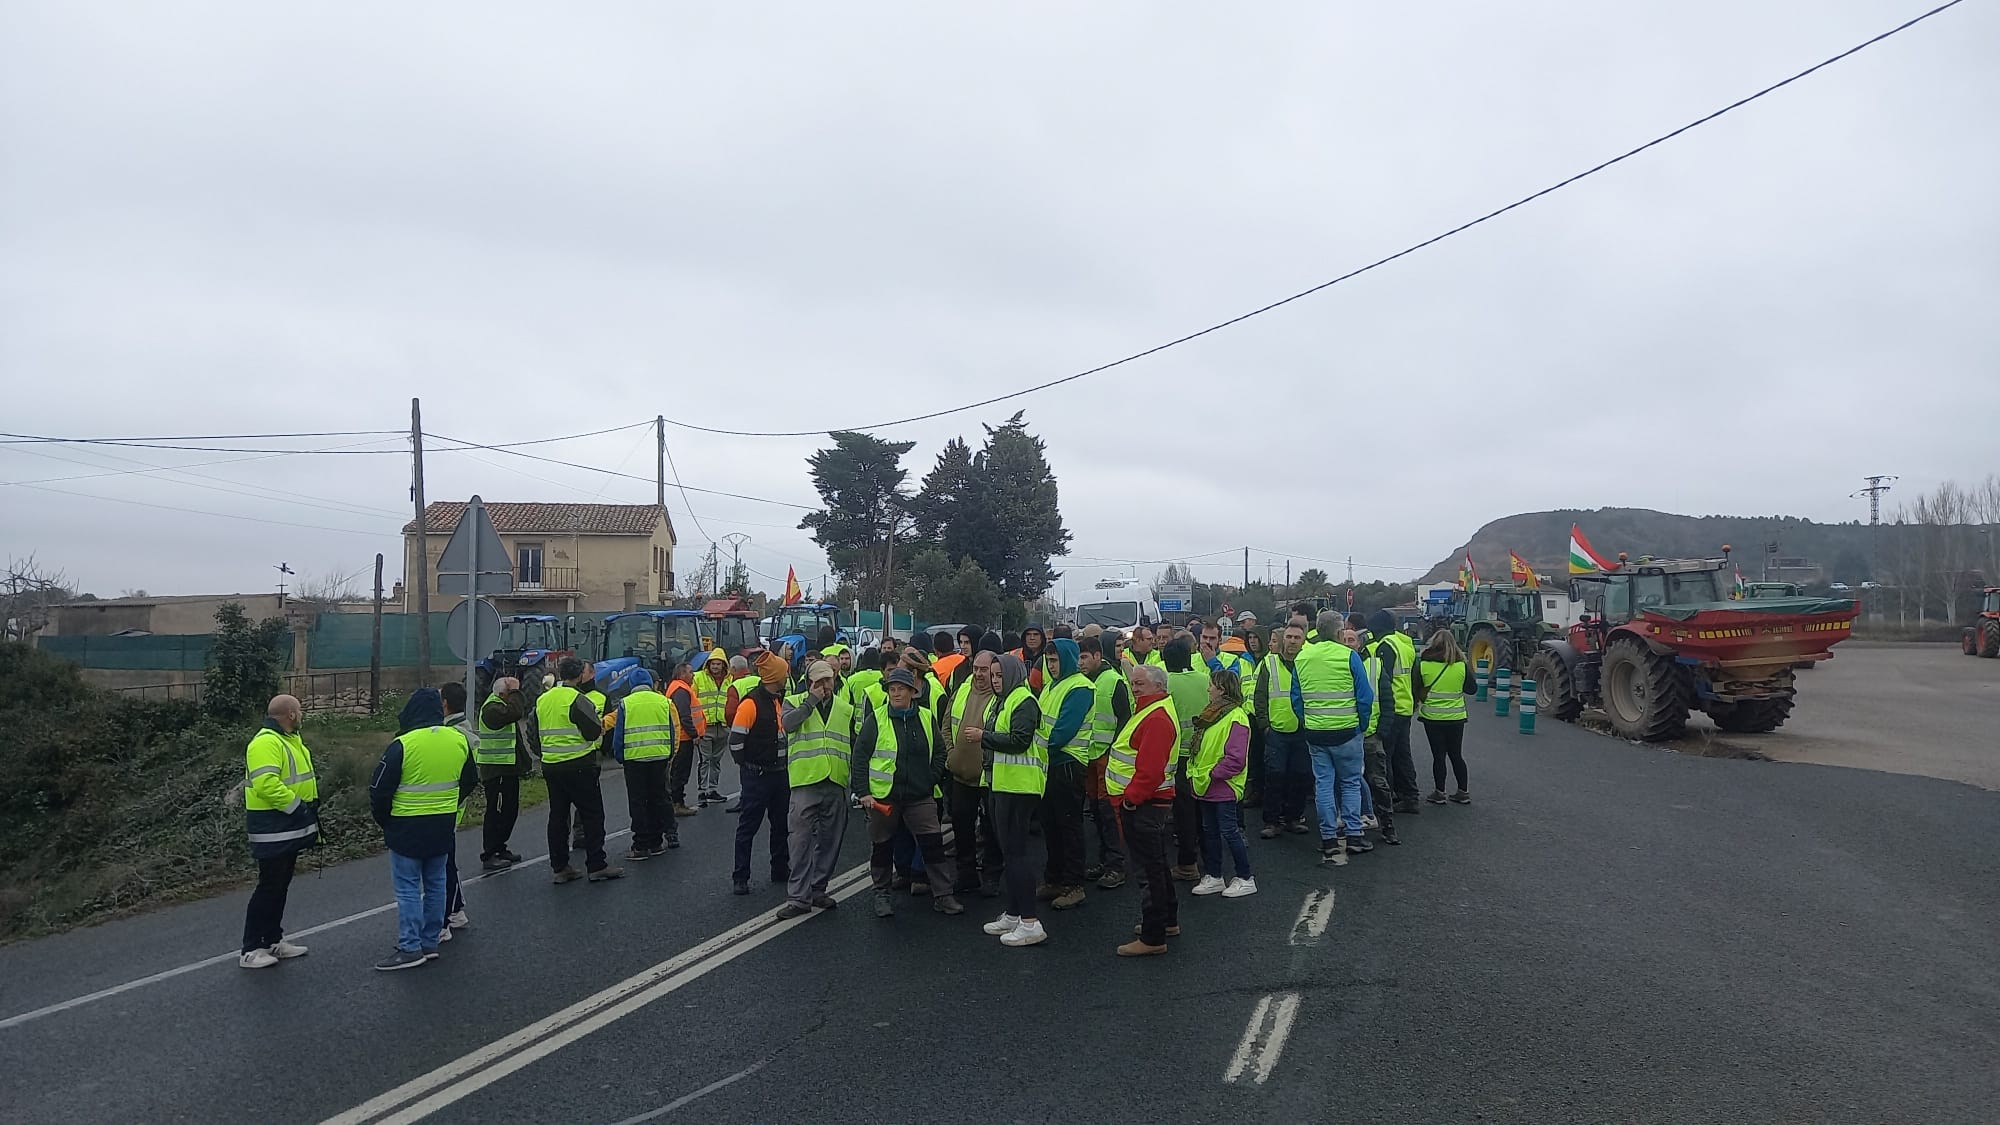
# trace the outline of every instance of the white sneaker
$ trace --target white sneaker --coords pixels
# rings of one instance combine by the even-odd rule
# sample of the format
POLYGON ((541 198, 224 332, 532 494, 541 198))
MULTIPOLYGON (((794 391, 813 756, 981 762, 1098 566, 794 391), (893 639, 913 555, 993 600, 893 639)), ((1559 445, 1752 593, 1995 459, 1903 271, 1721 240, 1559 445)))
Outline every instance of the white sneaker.
POLYGON ((440 944, 452 940, 452 927, 448 925, 440 929, 440 934, 438 939, 440 944))
POLYGON ((1253 877, 1246 877, 1232 880, 1223 892, 1223 898, 1238 898, 1252 895, 1257 892, 1257 886, 1253 877))
POLYGON ((246 969, 258 969, 271 967, 277 965, 279 959, 268 948, 259 948, 242 953, 239 959, 239 967, 246 969))
POLYGON ((298 944, 281 940, 269 947, 272 954, 279 959, 289 959, 303 956, 308 953, 308 947, 298 944))
POLYGON ((1379 829, 1379 819, 1374 815, 1371 814, 1362 816, 1361 823, 1363 828, 1372 830, 1379 829))
POLYGON ((456 912, 450 913, 447 917, 447 924, 453 928, 465 928, 469 926, 469 918, 466 912, 462 909, 456 912))
POLYGON ((1040 922, 1022 920, 1015 929, 1001 936, 1002 943, 1011 947, 1027 946, 1041 943, 1046 940, 1047 934, 1040 922))
POLYGON ((1192 890, 1192 894, 1198 896, 1206 896, 1224 892, 1226 885, 1220 877, 1204 875, 1192 890))
POLYGON ((1019 916, 1003 913, 998 919, 984 925, 983 930, 989 935, 1002 936, 1010 933, 1022 924, 1019 916))

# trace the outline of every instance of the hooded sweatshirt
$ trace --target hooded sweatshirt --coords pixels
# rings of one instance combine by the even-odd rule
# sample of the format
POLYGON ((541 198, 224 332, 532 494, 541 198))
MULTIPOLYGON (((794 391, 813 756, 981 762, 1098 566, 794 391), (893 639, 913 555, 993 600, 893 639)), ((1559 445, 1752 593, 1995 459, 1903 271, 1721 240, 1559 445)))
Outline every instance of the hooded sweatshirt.
POLYGON ((1055 714, 1048 744, 1051 755, 1070 747, 1089 722, 1095 699, 1093 687, 1083 686, 1070 691, 1062 699, 1052 698, 1055 688, 1064 680, 1079 671, 1080 654, 1074 639, 1056 638, 1050 642, 1050 648, 1057 654, 1060 676, 1048 685, 1038 700, 1042 714, 1055 714))
POLYGON ((1001 675, 1001 689, 990 707, 982 738, 985 769, 989 777, 994 753, 1022 754, 1030 752, 1040 721, 1040 709, 1032 693, 1022 699, 1011 714, 1009 730, 1003 734, 996 729, 1001 708, 1016 689, 1027 684, 1028 671, 1022 661, 1012 653, 1000 655, 1001 675))
POLYGON ((1044 687, 1042 665, 1047 644, 1046 633, 1039 623, 1030 623, 1025 627, 1021 646, 1017 653, 1028 671, 1028 685, 1038 695, 1044 687))
MULTIPOLYGON (((404 751, 401 736, 420 729, 445 726, 442 699, 434 688, 422 688, 414 692, 399 715, 399 737, 388 745, 369 784, 371 812, 383 829, 387 846, 393 852, 414 858, 429 858, 446 855, 453 848, 456 823, 455 812, 417 816, 393 816, 392 810, 395 793, 402 780, 404 751)), ((478 772, 469 750, 459 781, 458 801, 462 804, 478 786, 478 772)))

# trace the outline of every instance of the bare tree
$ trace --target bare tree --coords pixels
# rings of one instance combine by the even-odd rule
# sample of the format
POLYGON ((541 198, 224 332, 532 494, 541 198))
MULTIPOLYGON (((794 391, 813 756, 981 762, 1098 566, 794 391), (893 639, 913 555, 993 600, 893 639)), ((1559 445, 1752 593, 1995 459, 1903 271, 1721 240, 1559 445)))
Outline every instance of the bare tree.
POLYGON ((304 608, 322 611, 333 611, 342 603, 361 601, 364 596, 358 584, 360 571, 344 575, 329 572, 317 575, 302 575, 298 584, 289 596, 291 601, 304 608))
POLYGON ((24 558, 8 558, 4 575, 0 577, 0 628, 6 640, 27 641, 46 628, 52 608, 76 597, 64 571, 43 567, 31 553, 24 558))

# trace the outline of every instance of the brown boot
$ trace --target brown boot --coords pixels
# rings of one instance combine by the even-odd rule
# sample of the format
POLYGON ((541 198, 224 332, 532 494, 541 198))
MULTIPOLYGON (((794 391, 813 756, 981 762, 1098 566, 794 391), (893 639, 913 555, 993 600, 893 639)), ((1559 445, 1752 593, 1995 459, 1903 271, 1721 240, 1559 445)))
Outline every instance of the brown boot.
POLYGON ((1073 885, 1060 888, 1061 893, 1051 901, 1051 906, 1058 910, 1066 910, 1081 905, 1085 900, 1085 891, 1081 885, 1073 885))
POLYGON ((1164 954, 1169 950, 1166 944, 1150 945, 1140 939, 1136 939, 1116 948, 1116 955, 1123 957, 1134 957, 1160 955, 1164 954))
POLYGON ((566 866, 554 871, 553 878, 554 883, 559 884, 575 881, 584 877, 584 873, 572 866, 566 866))
POLYGON ((1171 869, 1171 875, 1174 880, 1181 881, 1196 881, 1200 875, 1198 867, 1194 865, 1186 866, 1176 866, 1171 869))

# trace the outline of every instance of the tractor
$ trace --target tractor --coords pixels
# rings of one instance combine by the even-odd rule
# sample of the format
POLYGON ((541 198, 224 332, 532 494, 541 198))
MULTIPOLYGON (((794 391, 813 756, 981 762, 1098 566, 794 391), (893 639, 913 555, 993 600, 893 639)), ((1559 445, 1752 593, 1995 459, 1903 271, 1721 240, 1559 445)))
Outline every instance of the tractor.
POLYGON ((1454 601, 1449 626, 1469 661, 1486 661, 1489 671, 1521 669, 1515 661, 1527 659, 1542 640, 1559 638, 1562 630, 1543 621, 1540 589, 1513 582, 1481 583, 1454 601))
POLYGON ((1760 601, 1804 596, 1803 587, 1798 583, 1775 581, 1759 581, 1747 583, 1744 588, 1743 600, 1760 601))
POLYGON ((1982 603, 1979 618, 1962 631, 1961 647, 1964 655, 1991 658, 2000 657, 2000 587, 1987 587, 1982 592, 1982 603))
POLYGON ((672 609, 617 613, 606 618, 600 658, 595 662, 595 683, 612 703, 628 692, 630 671, 637 669, 648 671, 659 685, 666 685, 679 661, 691 660, 706 647, 702 633, 704 615, 696 610, 672 609))
POLYGON ((1722 573, 1728 563, 1726 546, 1723 558, 1680 560, 1642 558, 1607 571, 1578 577, 1571 588, 1588 610, 1564 639, 1544 641, 1527 664, 1526 675, 1536 683, 1541 713, 1574 722, 1586 706, 1601 707, 1617 735, 1633 740, 1666 741, 1682 734, 1690 710, 1704 711, 1723 731, 1760 734, 1780 727, 1794 707, 1794 663, 1828 659, 1832 645, 1848 637, 1860 607, 1853 600, 1810 597, 1746 601, 1728 599, 1722 573))
POLYGON ((541 692, 544 674, 552 673, 562 658, 573 655, 575 647, 570 640, 570 631, 563 620, 551 615, 513 615, 502 619, 502 629, 499 647, 477 665, 479 694, 483 698, 495 680, 507 676, 517 677, 530 701, 541 692))
POLYGON ((719 649, 729 656, 741 655, 752 656, 763 648, 759 634, 759 617, 751 603, 741 598, 726 597, 708 600, 701 610, 703 616, 702 631, 706 646, 719 649))

